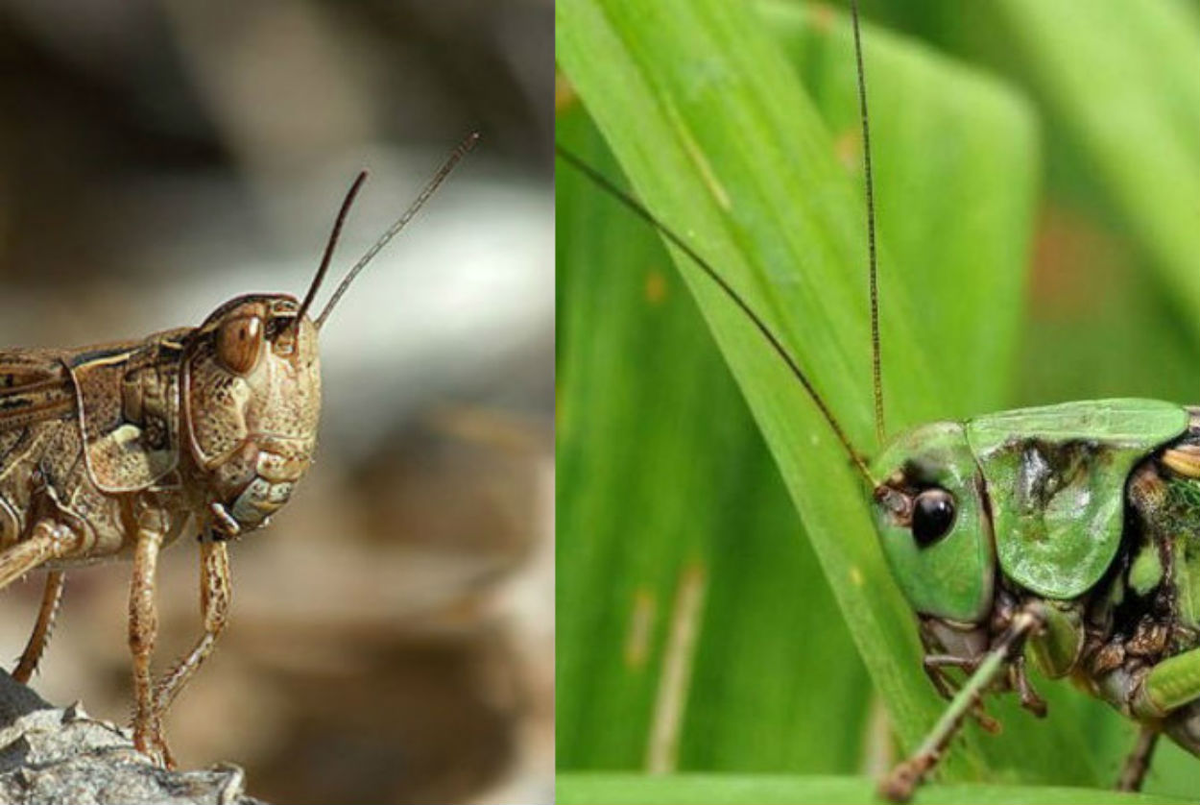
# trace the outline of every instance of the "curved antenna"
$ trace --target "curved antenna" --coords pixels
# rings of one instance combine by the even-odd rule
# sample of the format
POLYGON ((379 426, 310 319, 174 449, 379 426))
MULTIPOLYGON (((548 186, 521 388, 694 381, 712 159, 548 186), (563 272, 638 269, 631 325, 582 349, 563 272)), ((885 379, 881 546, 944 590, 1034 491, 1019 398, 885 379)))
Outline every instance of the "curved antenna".
POLYGON ((340 299, 361 271, 395 235, 407 225, 459 162, 476 144, 480 137, 479 132, 473 132, 456 147, 418 196, 400 218, 396 220, 350 270, 338 286, 330 300, 315 321, 316 329, 320 329, 340 299))
POLYGON ((313 302, 329 266, 348 212, 355 198, 368 175, 367 171, 363 170, 358 175, 344 199, 335 221, 334 226, 326 245, 322 259, 316 275, 297 313, 293 327, 298 328, 313 302))
POLYGON ((595 184, 657 230, 660 234, 686 254, 745 314, 807 392, 864 479, 875 489, 879 486, 866 464, 827 405, 796 361, 773 332, 734 288, 693 248, 642 204, 561 145, 556 144, 556 153, 595 184))
POLYGON ((858 90, 862 131, 868 232, 869 264, 869 284, 872 352, 872 376, 874 397, 876 434, 879 444, 883 444, 886 436, 882 380, 881 344, 879 318, 875 208, 867 96, 857 0, 851 0, 851 9, 856 61, 858 90))

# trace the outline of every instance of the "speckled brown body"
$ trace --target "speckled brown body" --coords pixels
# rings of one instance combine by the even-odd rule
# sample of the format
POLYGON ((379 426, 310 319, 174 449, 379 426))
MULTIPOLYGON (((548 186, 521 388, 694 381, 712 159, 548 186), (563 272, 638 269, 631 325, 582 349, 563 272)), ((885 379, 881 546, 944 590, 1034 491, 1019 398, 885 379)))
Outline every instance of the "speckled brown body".
POLYGON ((220 307, 200 327, 166 331, 138 341, 72 350, 12 350, 0 352, 0 587, 36 567, 50 571, 39 623, 14 675, 25 682, 40 657, 61 590, 63 570, 126 556, 135 560, 130 603, 130 638, 138 703, 134 726, 139 747, 170 763, 160 727, 163 711, 208 653, 225 622, 229 597, 228 561, 223 542, 259 527, 285 502, 313 459, 320 406, 320 383, 316 328, 307 317, 297 322, 298 304, 291 296, 243 296, 220 307), (192 526, 201 540, 205 633, 193 651, 155 687, 150 676, 150 657, 155 639, 154 578, 157 552, 192 526))
POLYGON ((134 743, 165 766, 174 765, 162 734, 162 716, 210 652, 226 623, 231 594, 226 541, 258 528, 285 503, 313 460, 320 408, 318 331, 358 274, 414 216, 480 137, 473 132, 456 148, 415 200, 348 272, 316 319, 307 316, 328 268, 349 209, 367 176, 361 171, 342 202, 320 264, 302 304, 287 294, 242 295, 220 306, 199 327, 170 330, 137 341, 73 350, 0 350, 0 588, 33 569, 47 569, 47 581, 36 625, 12 677, 27 683, 44 650, 62 592, 65 570, 128 555, 133 564, 129 603, 129 635, 135 697, 134 743), (199 533, 203 632, 189 653, 155 684, 150 665, 157 634, 155 583, 158 552, 191 526, 199 533))

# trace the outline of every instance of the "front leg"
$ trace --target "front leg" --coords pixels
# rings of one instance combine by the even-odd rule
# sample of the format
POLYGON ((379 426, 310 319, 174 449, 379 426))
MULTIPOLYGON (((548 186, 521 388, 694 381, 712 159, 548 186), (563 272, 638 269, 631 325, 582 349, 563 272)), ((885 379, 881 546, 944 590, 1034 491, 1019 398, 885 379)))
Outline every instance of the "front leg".
MULTIPOLYGON (((170 768, 174 765, 162 735, 161 721, 155 706, 151 672, 151 662, 158 626, 155 593, 157 559, 166 529, 159 523, 142 522, 139 526, 136 538, 129 607, 129 643, 132 659, 135 702, 135 713, 133 722, 134 742, 137 749, 153 758, 156 763, 170 768)), ((146 520, 156 519, 148 516, 146 520)))
POLYGON ((1038 695, 1029 682, 1026 670, 1025 655, 1018 655, 1010 667, 1010 686, 1018 691, 1022 707, 1029 711, 1038 718, 1044 718, 1047 713, 1047 703, 1038 695))
MULTIPOLYGON (((927 655, 923 660, 923 668, 939 693, 945 699, 952 700, 961 685, 946 673, 945 667, 960 668, 968 677, 978 667, 980 660, 961 658, 950 655, 927 655)), ((992 734, 998 734, 1001 729, 1000 724, 986 713, 981 697, 976 703, 971 713, 981 728, 992 734)))
POLYGON ((1022 649, 1028 636, 1042 627, 1045 616, 1042 607, 1030 605, 1016 614, 1007 630, 988 650, 915 753, 895 767, 880 783, 879 794, 895 802, 904 802, 910 799, 916 788, 940 761, 949 743, 961 727, 963 719, 977 707, 982 694, 1007 673, 1007 667, 1022 649))
POLYGON ((204 632, 189 653, 177 663, 171 672, 165 676, 158 688, 155 698, 155 705, 159 719, 163 718, 173 700, 213 650, 217 639, 226 625, 231 595, 231 586, 226 542, 210 531, 201 538, 201 577, 200 581, 201 605, 204 632))
POLYGON ((942 656, 925 656, 923 660, 923 668, 927 676, 941 697, 947 700, 951 700, 956 692, 956 686, 944 670, 945 663, 941 662, 942 656))

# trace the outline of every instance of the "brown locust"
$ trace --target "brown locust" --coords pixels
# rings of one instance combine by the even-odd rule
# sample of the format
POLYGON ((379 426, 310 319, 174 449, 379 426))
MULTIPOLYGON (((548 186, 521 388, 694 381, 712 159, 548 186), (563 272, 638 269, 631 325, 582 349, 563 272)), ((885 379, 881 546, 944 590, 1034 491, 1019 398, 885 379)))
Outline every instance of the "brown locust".
POLYGON ((473 134, 460 144, 409 208, 348 273, 318 317, 308 315, 327 269, 350 205, 367 175, 361 172, 342 203, 319 268, 302 303, 288 294, 250 294, 223 303, 199 327, 171 329, 134 341, 70 349, 0 349, 0 589, 35 568, 49 571, 35 628, 12 676, 27 683, 45 649, 68 569, 117 559, 132 558, 128 637, 132 660, 135 701, 133 736, 136 747, 164 766, 174 766, 161 726, 166 709, 211 652, 227 621, 231 592, 226 541, 254 531, 285 503, 311 464, 316 446, 321 392, 318 349, 319 330, 357 274, 414 215, 479 137, 473 134), (202 569, 201 604, 204 631, 192 649, 156 682, 150 668, 157 632, 155 581, 159 551, 190 528, 198 534, 202 569))

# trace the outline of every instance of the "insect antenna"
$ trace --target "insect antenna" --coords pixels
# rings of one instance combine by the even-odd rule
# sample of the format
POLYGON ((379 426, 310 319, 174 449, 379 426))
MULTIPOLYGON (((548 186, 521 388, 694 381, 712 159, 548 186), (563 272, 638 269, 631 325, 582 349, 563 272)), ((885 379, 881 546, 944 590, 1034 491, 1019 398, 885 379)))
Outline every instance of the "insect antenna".
MULTIPOLYGON (((474 148, 480 137, 479 132, 473 132, 456 147, 417 197, 404 212, 367 251, 347 273, 320 314, 315 320, 315 326, 319 330, 338 302, 357 276, 396 234, 408 224, 465 155, 474 148)), ((340 227, 340 219, 334 230, 340 227)))
POLYGON ((358 175, 344 199, 335 221, 333 229, 327 242, 319 268, 301 305, 295 319, 294 327, 298 327, 313 302, 330 264, 337 243, 346 218, 353 202, 368 175, 367 171, 363 170, 358 175))
POLYGON ((877 270, 877 252, 873 178, 868 107, 863 56, 861 42, 858 1, 852 0, 851 9, 856 61, 858 91, 863 143, 863 151, 868 233, 869 265, 869 284, 872 354, 872 375, 874 398, 876 434, 879 443, 883 444, 886 436, 882 380, 881 341, 880 336, 877 270))
POLYGON ((649 224, 671 243, 683 251, 736 305, 749 319, 809 395, 862 476, 873 488, 879 486, 866 464, 829 408, 807 376, 776 335, 745 300, 714 267, 689 244, 642 204, 563 146, 556 144, 556 153, 600 188, 649 224))

